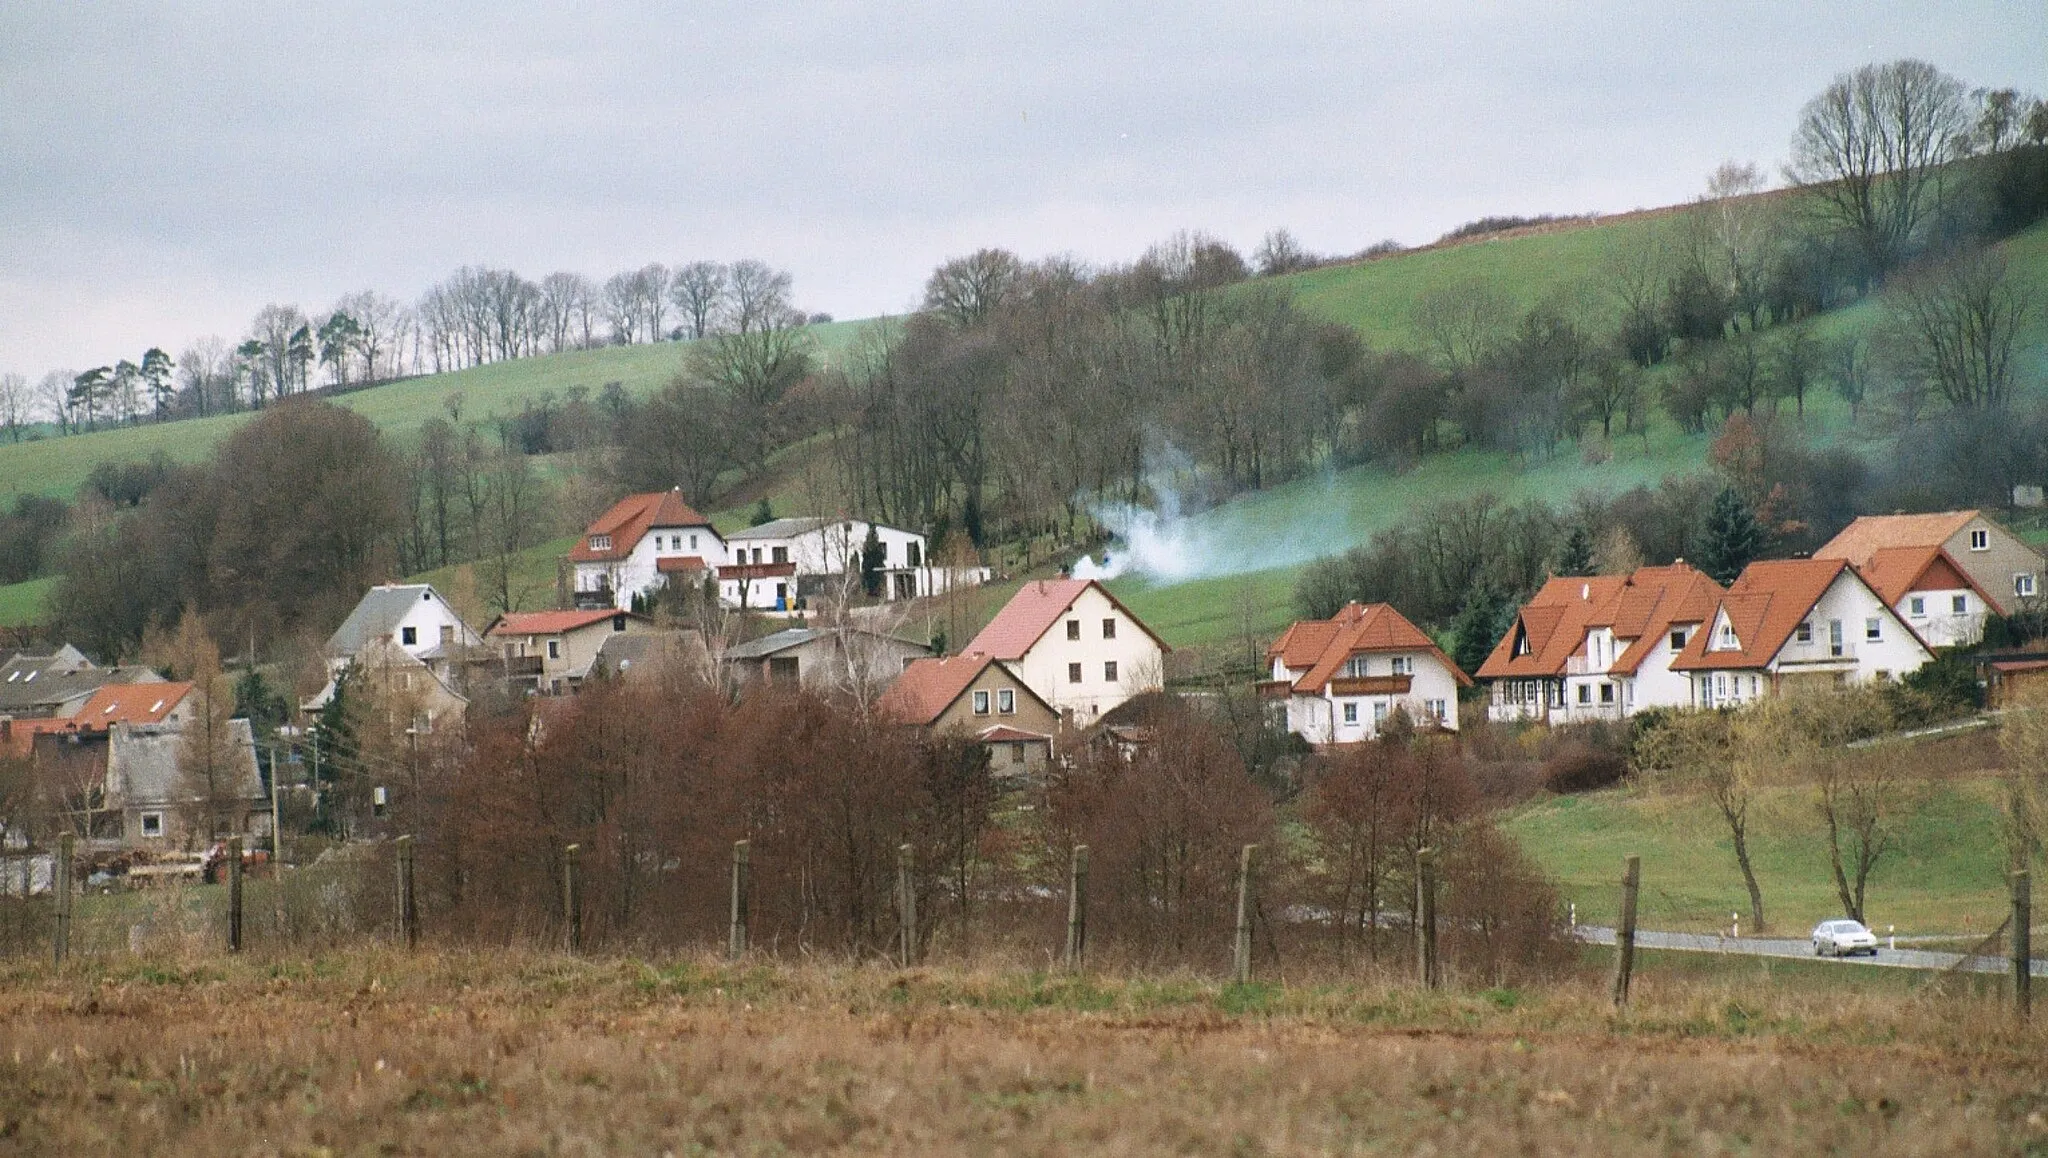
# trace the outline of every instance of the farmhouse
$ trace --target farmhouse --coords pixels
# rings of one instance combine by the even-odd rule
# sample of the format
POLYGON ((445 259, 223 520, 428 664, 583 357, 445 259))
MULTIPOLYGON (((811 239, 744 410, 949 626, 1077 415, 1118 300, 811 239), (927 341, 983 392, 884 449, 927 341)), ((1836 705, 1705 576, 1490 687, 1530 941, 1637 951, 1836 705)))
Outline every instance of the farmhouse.
POLYGON ((1987 614, 2009 615, 2042 593, 2044 558, 1978 510, 1859 517, 1815 553, 1816 558, 1846 560, 1857 567, 1873 588, 1931 646, 1971 645, 1981 640, 1987 614))
POLYGON ((608 608, 502 614, 486 628, 485 638, 498 649, 509 681, 546 694, 560 694, 577 689, 590 675, 604 644, 614 636, 656 634, 655 626, 646 616, 608 608))
POLYGON ((567 556, 573 568, 573 602, 578 609, 613 608, 632 611, 634 599, 669 584, 702 581, 726 556, 725 542, 706 518, 687 505, 679 490, 628 495, 596 518, 567 556))
POLYGON ((232 834, 260 834, 268 831, 270 817, 249 721, 239 718, 229 720, 225 744, 226 762, 210 790, 205 779, 191 768, 191 746, 184 728, 167 724, 119 723, 110 730, 106 752, 104 807, 95 817, 94 833, 101 841, 126 848, 185 848, 223 834, 209 831, 217 821, 232 834))
POLYGON ((1495 720, 1531 719, 1557 723, 1621 718, 1646 708, 1683 705, 1692 701, 1692 686, 1687 677, 1672 670, 1672 662, 1712 613, 1723 590, 1710 577, 1680 560, 1672 565, 1640 568, 1626 576, 1562 577, 1550 579, 1524 607, 1476 674, 1490 685, 1488 713, 1495 720))
POLYGON ((1845 559, 1762 560, 1750 564, 1719 599, 1704 629, 1694 634, 1670 666, 1691 681, 1690 705, 1701 707, 1734 706, 1783 693, 1894 678, 1918 669, 1934 657, 1925 643, 1845 559))
POLYGON ((971 585, 986 581, 987 568, 950 568, 933 564, 922 534, 854 518, 791 517, 774 520, 730 535, 728 563, 719 568, 720 598, 727 606, 770 611, 788 611, 807 606, 818 596, 858 593, 870 532, 874 537, 877 596, 888 601, 940 594, 956 585, 971 585))
POLYGON ((945 658, 926 658, 913 661, 875 704, 880 717, 936 735, 972 740, 988 750, 991 771, 1001 775, 1040 774, 1050 762, 1052 737, 1059 724, 1059 715, 1004 664, 988 655, 964 655, 945 658))
MULTIPOLYGON (((385 636, 366 645, 345 669, 354 686, 369 690, 394 727, 408 728, 418 734, 428 734, 445 727, 461 725, 469 702, 434 666, 405 650, 396 640, 385 636)), ((322 711, 336 694, 341 675, 336 674, 313 696, 301 703, 303 712, 322 711)))
POLYGON ((483 644, 481 639, 430 584, 386 584, 371 588, 327 641, 325 649, 330 675, 338 675, 380 641, 388 641, 400 650, 431 668, 439 678, 450 680, 469 653, 483 644))
POLYGON ((1087 723, 1139 693, 1163 690, 1165 643, 1095 580, 1066 579, 1028 581, 961 653, 984 654, 1006 663, 1038 696, 1070 720, 1087 723))
POLYGON ((1458 689, 1472 682, 1427 636, 1387 603, 1364 605, 1352 601, 1330 619, 1294 622, 1267 650, 1271 678, 1259 685, 1262 695, 1284 700, 1287 728, 1312 744, 1350 743, 1373 739, 1397 711, 1412 721, 1457 730, 1458 689))

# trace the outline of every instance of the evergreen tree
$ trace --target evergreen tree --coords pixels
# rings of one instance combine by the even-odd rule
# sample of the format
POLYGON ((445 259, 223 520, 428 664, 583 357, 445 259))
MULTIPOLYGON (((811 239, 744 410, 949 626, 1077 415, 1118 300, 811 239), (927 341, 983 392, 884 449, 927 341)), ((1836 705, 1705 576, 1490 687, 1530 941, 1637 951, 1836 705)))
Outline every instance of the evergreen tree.
POLYGON ((1476 672, 1493 649, 1511 621, 1512 608, 1490 583, 1481 583, 1472 589, 1452 624, 1454 639, 1453 660, 1468 674, 1476 672))
POLYGON ((874 526, 870 525, 860 553, 859 563, 862 589, 869 598, 879 597, 881 591, 884 547, 874 526))
POLYGON ((1560 576, 1574 577, 1594 575, 1594 565, 1592 540, 1582 526, 1574 526, 1561 547, 1555 573, 1560 576))
POLYGON ((775 517, 769 499, 764 495, 758 501, 750 517, 750 526, 759 526, 773 521, 775 517))
POLYGON ((1731 583, 1745 566, 1761 554, 1764 544, 1764 533, 1748 506, 1733 488, 1723 488, 1715 498, 1702 531, 1701 568, 1719 583, 1731 583))
POLYGON ((234 686, 234 716, 249 719, 253 733, 260 744, 289 719, 290 705, 283 696, 272 691, 258 669, 251 667, 245 670, 234 686))

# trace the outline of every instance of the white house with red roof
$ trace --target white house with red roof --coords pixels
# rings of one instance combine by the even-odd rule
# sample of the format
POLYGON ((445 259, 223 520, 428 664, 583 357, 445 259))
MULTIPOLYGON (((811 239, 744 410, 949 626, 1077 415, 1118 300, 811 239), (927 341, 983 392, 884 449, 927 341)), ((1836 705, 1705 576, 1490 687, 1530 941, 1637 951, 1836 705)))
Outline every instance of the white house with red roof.
POLYGON ((531 684, 539 693, 558 694, 576 689, 588 676, 607 640, 627 634, 655 634, 658 630, 650 619, 636 613, 608 608, 500 614, 483 633, 488 644, 498 651, 510 682, 531 684))
POLYGON ((1640 568, 1626 576, 1560 577, 1550 579, 1523 608, 1476 675, 1490 684, 1489 717, 1498 720, 1532 719, 1556 723, 1623 718, 1646 708, 1682 706, 1692 701, 1690 680, 1670 665, 1713 612, 1722 590, 1711 578, 1681 560, 1671 565, 1640 568))
POLYGON ((1719 599, 1705 628, 1692 637, 1670 666, 1689 679, 1693 707, 1732 707, 1793 691, 1895 679, 1933 660, 1931 649, 1846 559, 1798 559, 1758 561, 1749 564, 1719 599))
POLYGON ((1314 745, 1352 743, 1374 739, 1394 713, 1404 713, 1414 723, 1458 729, 1458 691, 1472 682, 1434 642, 1390 605, 1351 602, 1330 619, 1295 622, 1267 650, 1271 678, 1259 685, 1262 695, 1285 699, 1287 728, 1314 745))
POLYGON ((961 650, 963 655, 983 654, 1003 662, 1041 699, 1070 720, 1084 725, 1136 695, 1163 689, 1166 644, 1097 581, 1077 579, 1028 581, 983 630, 961 650))
POLYGON ((609 608, 631 610, 634 598, 666 584, 699 582, 726 561, 727 544, 704 516, 692 509, 676 490, 626 496, 594 520, 567 556, 574 569, 574 602, 580 609, 609 608))
POLYGON ((2010 614, 2043 592, 2043 556, 1977 510, 1859 517, 1815 553, 1814 558, 1846 560, 1855 565, 1876 592, 1932 647, 1978 643, 1988 614, 2010 614))

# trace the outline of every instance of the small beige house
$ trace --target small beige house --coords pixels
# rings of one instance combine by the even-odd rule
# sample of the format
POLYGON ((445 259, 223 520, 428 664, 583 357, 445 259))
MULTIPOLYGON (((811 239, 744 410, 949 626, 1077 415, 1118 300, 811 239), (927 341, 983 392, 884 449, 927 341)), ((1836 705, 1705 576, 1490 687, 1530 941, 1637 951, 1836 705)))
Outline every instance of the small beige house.
POLYGON ((1083 727, 1136 695, 1163 689, 1165 643, 1096 580, 1065 579, 1028 581, 963 650, 963 654, 985 654, 1004 662, 1049 705, 1083 727))
POLYGON ((1000 775, 1028 775, 1042 772, 1050 762, 1052 738, 1060 723, 1059 715, 1003 663, 987 655, 976 654, 943 658, 927 658, 914 661, 876 703, 879 716, 932 734, 973 740, 988 749, 991 770, 1000 775))
POLYGON ((485 630, 485 639, 505 661, 508 681, 529 685, 541 694, 562 694, 575 691, 590 674, 606 641, 616 635, 652 634, 657 630, 650 619, 636 613, 606 608, 502 614, 485 630))
POLYGON ((2043 593, 2044 557, 1976 509, 1949 512, 1859 517, 1813 554, 1816 559, 1841 559, 1852 563, 1891 608, 1930 646, 1968 645, 1981 640, 1987 615, 2008 615, 2034 603, 2043 593))

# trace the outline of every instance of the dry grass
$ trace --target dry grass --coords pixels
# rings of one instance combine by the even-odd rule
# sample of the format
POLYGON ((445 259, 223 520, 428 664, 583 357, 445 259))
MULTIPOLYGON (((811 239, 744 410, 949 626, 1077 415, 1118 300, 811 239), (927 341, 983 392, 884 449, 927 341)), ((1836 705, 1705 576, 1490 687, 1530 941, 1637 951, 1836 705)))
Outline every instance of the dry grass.
POLYGON ((1507 1150, 1537 1153, 1783 1152, 1994 1153, 2048 1145, 2048 1032, 2010 1029, 1990 998, 1839 991, 1798 970, 1760 987, 1754 975, 1642 980, 1633 1012, 1613 1018, 1588 976, 1541 991, 1425 996, 1393 984, 1319 982, 1232 989, 1188 977, 1066 980, 1018 971, 765 966, 731 971, 706 959, 581 961, 522 953, 447 953, 409 959, 376 951, 310 959, 120 960, 61 974, 22 965, 0 974, 0 1153, 315 1153, 1136 1152, 1333 1153, 1507 1150))

